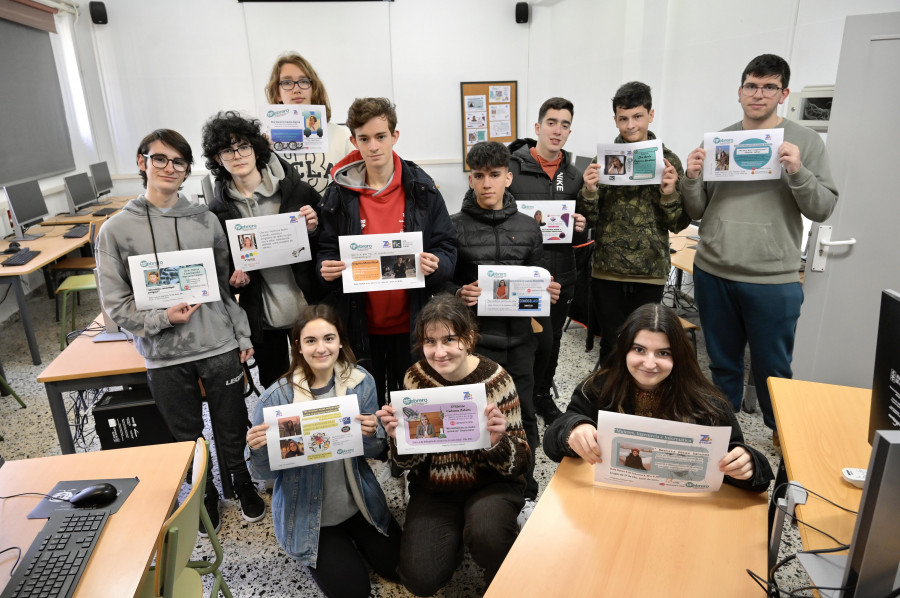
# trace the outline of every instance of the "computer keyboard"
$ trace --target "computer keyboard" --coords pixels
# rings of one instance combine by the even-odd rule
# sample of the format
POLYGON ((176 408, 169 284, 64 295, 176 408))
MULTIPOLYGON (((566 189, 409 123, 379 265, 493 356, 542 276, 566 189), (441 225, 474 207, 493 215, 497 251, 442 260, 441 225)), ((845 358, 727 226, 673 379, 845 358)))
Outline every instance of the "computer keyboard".
POLYGON ((92 213, 92 216, 106 216, 116 212, 119 208, 103 208, 92 213))
POLYGON ((0 265, 7 266, 20 266, 27 263, 42 252, 39 250, 21 249, 10 257, 3 261, 0 265))
POLYGON ((109 516, 108 512, 99 510, 77 511, 55 511, 35 539, 12 575, 0 598, 21 598, 30 597, 53 598, 68 598, 72 596, 109 516))
POLYGON ((85 236, 89 231, 89 224, 79 224, 74 226, 63 234, 63 238, 79 238, 85 236))

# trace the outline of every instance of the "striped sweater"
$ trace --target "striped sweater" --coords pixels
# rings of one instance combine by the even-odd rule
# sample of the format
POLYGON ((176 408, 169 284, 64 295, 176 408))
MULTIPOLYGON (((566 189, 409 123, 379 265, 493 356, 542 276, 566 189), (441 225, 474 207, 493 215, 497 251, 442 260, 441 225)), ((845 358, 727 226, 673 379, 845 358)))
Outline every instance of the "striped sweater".
POLYGON ((390 457, 401 469, 409 470, 408 479, 411 485, 421 487, 432 492, 448 492, 477 489, 499 481, 524 483, 523 471, 532 457, 524 432, 518 395, 511 377, 499 364, 479 355, 479 364, 468 376, 456 382, 447 381, 424 360, 420 360, 407 371, 404 383, 407 389, 431 388, 455 385, 485 383, 487 402, 496 404, 506 418, 506 433, 496 445, 488 449, 424 454, 398 455, 395 441, 389 437, 390 457))

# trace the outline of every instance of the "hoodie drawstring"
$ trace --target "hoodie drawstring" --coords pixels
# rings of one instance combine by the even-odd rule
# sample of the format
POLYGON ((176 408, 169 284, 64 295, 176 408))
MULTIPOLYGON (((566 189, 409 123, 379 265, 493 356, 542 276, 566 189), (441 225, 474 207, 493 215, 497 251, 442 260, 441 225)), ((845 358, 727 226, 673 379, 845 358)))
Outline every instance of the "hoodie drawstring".
MULTIPOLYGON (((145 204, 145 211, 151 234, 151 239, 153 247, 154 257, 157 268, 159 267, 159 262, 154 232, 152 224, 152 220, 149 213, 149 206, 145 204)), ((177 225, 178 217, 174 217, 174 221, 177 250, 181 251, 180 240, 177 225)))

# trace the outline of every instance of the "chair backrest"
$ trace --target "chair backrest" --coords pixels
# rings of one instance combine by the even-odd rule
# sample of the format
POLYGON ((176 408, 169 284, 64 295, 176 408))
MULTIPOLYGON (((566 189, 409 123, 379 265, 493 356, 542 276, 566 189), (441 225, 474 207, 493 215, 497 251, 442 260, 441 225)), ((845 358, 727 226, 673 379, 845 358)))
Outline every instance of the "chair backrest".
POLYGON ((187 566, 197 539, 199 530, 200 512, 204 497, 208 462, 208 448, 204 438, 199 438, 196 443, 193 462, 192 487, 187 497, 175 512, 164 523, 157 541, 157 561, 154 576, 154 595, 159 596, 172 596, 176 579, 181 571, 187 566))

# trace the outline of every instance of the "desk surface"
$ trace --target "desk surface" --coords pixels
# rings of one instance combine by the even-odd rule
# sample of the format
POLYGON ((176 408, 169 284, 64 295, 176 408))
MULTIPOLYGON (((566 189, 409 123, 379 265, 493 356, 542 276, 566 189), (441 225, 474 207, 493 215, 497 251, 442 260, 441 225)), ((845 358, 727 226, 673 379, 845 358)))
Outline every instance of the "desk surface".
POLYGON ((760 596, 759 586, 745 573, 747 568, 765 576, 767 519, 766 493, 756 494, 725 484, 719 492, 692 495, 664 493, 593 485, 593 467, 579 459, 564 458, 488 590, 485 598, 564 596, 760 596))
MULTIPOLYGON (((81 334, 41 372, 36 381, 41 383, 54 382, 64 380, 74 380, 140 372, 146 371, 145 360, 137 351, 132 341, 117 341, 94 343, 88 334, 81 334)), ((92 327, 103 327, 102 319, 99 315, 93 322, 92 327)))
MULTIPOLYGON (((49 492, 59 480, 138 477, 141 481, 116 514, 111 516, 75 592, 75 597, 117 596, 133 596, 154 555, 155 543, 162 525, 171 510, 193 455, 194 442, 176 443, 6 462, 0 470, 0 496, 24 492, 49 492)), ((39 501, 39 497, 17 497, 0 502, 0 527, 3 531, 3 546, 18 545, 25 552, 47 520, 30 520, 25 517, 39 501)), ((0 556, 0 591, 7 584, 11 567, 15 560, 15 550, 0 556)))
MULTIPOLYGON (((842 506, 856 511, 859 506, 863 491, 842 480, 842 467, 867 468, 871 451, 867 435, 872 390, 787 379, 769 378, 768 382, 781 442, 785 466, 789 480, 796 481, 842 506)), ((852 538, 856 517, 810 495, 807 504, 796 507, 799 518, 849 544, 852 538)), ((801 524, 799 528, 804 549, 834 548, 833 541, 801 524)))
POLYGON ((691 226, 676 234, 670 232, 669 238, 671 248, 677 251, 670 255, 672 267, 673 266, 689 274, 693 274, 694 258, 696 254, 696 249, 694 249, 698 242, 692 239, 688 239, 687 235, 699 236, 696 227, 691 226))
POLYGON ((87 224, 93 222, 102 222, 115 214, 111 214, 106 216, 94 216, 93 213, 101 209, 110 208, 121 209, 125 204, 136 196, 118 196, 105 198, 111 202, 107 205, 95 205, 89 207, 90 213, 73 216, 67 214, 63 214, 52 217, 45 220, 41 223, 44 226, 64 225, 87 224))
MULTIPOLYGON (((67 231, 66 227, 59 226, 57 227, 35 227, 30 230, 44 234, 44 236, 34 240, 20 242, 21 247, 41 251, 40 254, 24 265, 11 267, 5 266, 0 266, 0 276, 20 276, 32 273, 89 242, 89 237, 86 233, 83 237, 66 239, 62 235, 67 231)), ((0 251, 8 249, 10 240, 0 241, 0 251)), ((0 261, 12 256, 6 255, 0 255, 0 261)))

